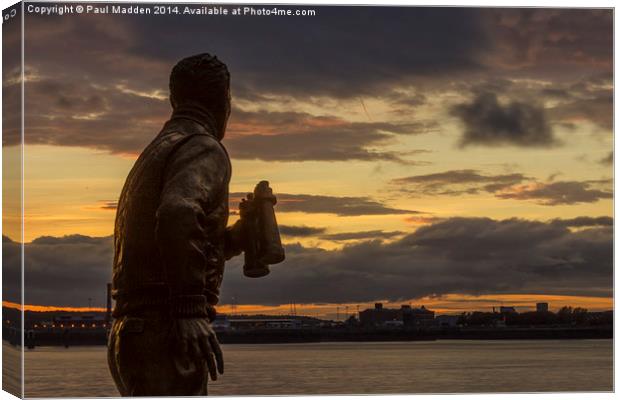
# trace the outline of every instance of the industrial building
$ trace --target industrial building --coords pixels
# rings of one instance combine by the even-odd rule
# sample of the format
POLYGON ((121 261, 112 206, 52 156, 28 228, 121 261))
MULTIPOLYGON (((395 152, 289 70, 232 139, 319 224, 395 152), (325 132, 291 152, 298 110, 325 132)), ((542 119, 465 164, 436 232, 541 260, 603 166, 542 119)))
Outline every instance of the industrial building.
POLYGON ((440 315, 434 318, 434 325, 443 328, 452 328, 457 327, 459 322, 460 316, 456 315, 440 315))
POLYGON ((406 327, 421 326, 427 326, 432 324, 435 313, 427 309, 423 306, 419 308, 413 308, 409 305, 402 305, 400 309, 394 309, 384 308, 382 303, 376 303, 374 308, 359 312, 359 320, 361 325, 367 327, 395 327, 402 326, 406 327))
POLYGON ((499 311, 501 314, 512 313, 517 313, 516 308, 513 306, 500 306, 499 311))
POLYGON ((288 318, 229 318, 224 315, 218 315, 212 324, 213 328, 217 331, 244 330, 249 330, 264 329, 268 330, 279 329, 302 329, 302 322, 300 319, 288 318))

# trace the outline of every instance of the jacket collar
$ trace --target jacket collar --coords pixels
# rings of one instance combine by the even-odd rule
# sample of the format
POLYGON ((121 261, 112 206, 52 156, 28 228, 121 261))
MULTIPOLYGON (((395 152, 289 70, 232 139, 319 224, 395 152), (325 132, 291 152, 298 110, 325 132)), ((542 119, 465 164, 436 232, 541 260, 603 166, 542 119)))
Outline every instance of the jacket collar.
POLYGON ((180 119, 183 119, 193 121, 206 131, 206 133, 214 137, 219 141, 220 139, 217 134, 217 131, 215 127, 215 121, 211 113, 201 106, 193 104, 179 106, 174 109, 171 117, 170 122, 180 119))

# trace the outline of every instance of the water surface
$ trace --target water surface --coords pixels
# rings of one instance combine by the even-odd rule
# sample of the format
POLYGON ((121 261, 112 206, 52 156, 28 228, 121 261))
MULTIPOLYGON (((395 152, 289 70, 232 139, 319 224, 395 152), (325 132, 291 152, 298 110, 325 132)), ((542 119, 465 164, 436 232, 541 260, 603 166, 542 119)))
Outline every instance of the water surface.
MULTIPOLYGON (((441 340, 432 342, 389 342, 223 345, 226 362, 226 372, 218 381, 210 383, 210 395, 355 394, 446 393, 498 392, 591 391, 609 391, 613 390, 612 340, 561 340, 487 341, 441 340)), ((56 347, 40 347, 25 353, 26 397, 68 396, 72 397, 97 396, 119 396, 108 373, 105 347, 75 347, 67 349, 56 347)))

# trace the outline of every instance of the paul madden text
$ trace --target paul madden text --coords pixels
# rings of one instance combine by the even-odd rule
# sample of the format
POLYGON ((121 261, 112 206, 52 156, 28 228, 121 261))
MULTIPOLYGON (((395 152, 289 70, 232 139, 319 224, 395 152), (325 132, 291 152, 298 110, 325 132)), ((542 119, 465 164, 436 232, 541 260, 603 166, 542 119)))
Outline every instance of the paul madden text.
POLYGON ((196 4, 192 5, 175 5, 167 4, 153 5, 107 4, 103 3, 93 4, 59 4, 49 5, 27 4, 26 13, 48 16, 56 15, 60 16, 70 14, 118 14, 123 15, 127 14, 134 15, 192 15, 215 16, 316 16, 316 10, 303 8, 275 6, 228 6, 212 5, 208 6, 196 4))

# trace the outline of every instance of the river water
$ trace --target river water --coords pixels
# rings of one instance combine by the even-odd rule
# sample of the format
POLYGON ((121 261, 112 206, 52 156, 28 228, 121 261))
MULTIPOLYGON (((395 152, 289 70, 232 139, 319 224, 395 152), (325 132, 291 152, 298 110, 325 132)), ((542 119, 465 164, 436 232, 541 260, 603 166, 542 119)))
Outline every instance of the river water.
MULTIPOLYGON (((612 340, 558 340, 488 341, 440 340, 431 342, 307 343, 297 344, 223 345, 226 361, 226 373, 210 385, 210 395, 355 394, 454 393, 490 392, 598 391, 613 391, 612 340)), ((40 347, 25 353, 26 397, 71 397, 118 396, 107 369, 105 347, 40 347)))

